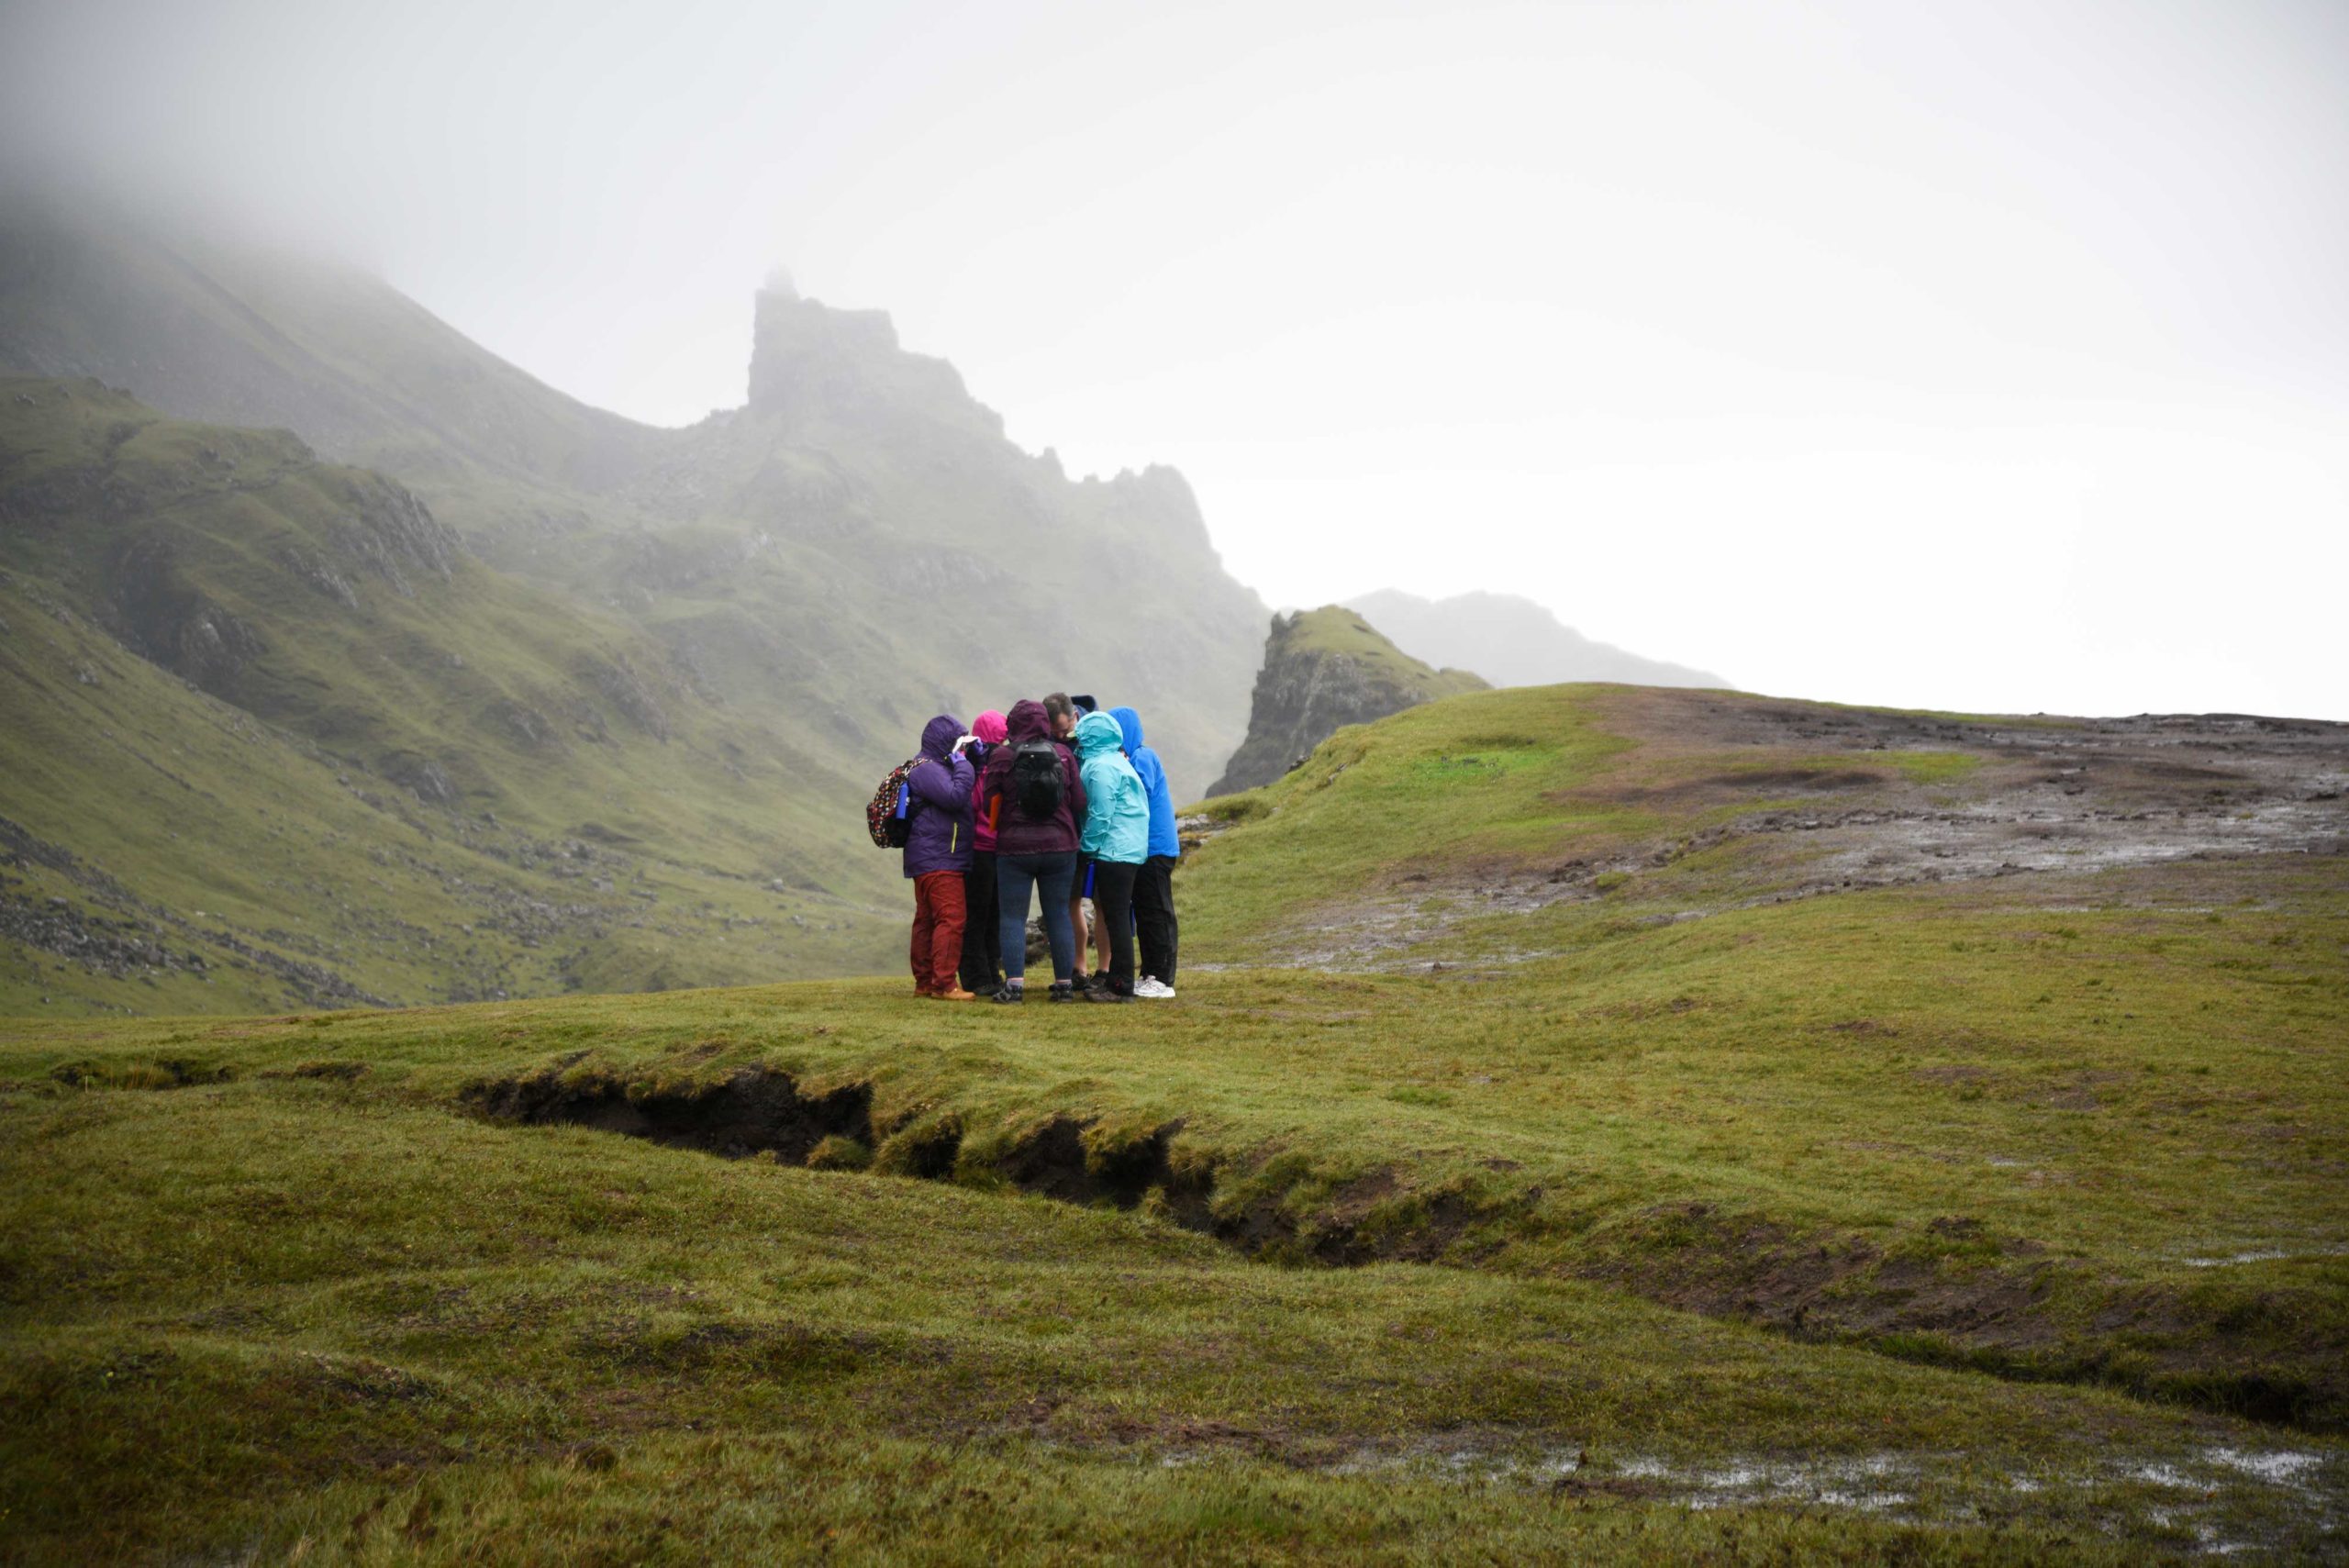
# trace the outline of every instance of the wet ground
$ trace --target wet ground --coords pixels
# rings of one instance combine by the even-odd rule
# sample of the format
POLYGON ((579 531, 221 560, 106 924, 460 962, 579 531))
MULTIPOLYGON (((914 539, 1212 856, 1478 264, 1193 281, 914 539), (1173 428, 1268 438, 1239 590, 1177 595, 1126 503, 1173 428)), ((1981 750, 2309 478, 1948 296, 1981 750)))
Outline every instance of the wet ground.
MULTIPOLYGON (((2277 1444, 2252 1447, 2216 1442, 2163 1456, 2113 1452, 2078 1462, 2017 1469, 1959 1453, 1752 1454, 1695 1460, 1648 1454, 1605 1455, 1568 1446, 1536 1450, 1465 1431, 1310 1456, 1283 1454, 1286 1462, 1342 1475, 1446 1480, 1475 1487, 1523 1488, 1564 1499, 1582 1497, 1654 1501, 1696 1510, 1765 1506, 1808 1511, 1866 1514, 1927 1528, 2065 1519, 2086 1536, 2161 1555, 2328 1558, 2342 1539, 2349 1485, 2337 1454, 2321 1447, 2277 1444)), ((1162 1453, 1154 1462, 1174 1468, 1214 1461, 1219 1445, 1210 1441, 1162 1453)))
MULTIPOLYGON (((1388 884, 1321 908, 1289 934, 1288 962, 1312 967, 1397 967, 1405 952, 1473 918, 1600 898, 1630 880, 1673 873, 1647 889, 1679 902, 1669 917, 1694 918, 1754 904, 1902 884, 2046 876, 2250 857, 2349 854, 2349 725, 2234 715, 1968 720, 1669 689, 1631 688, 1607 698, 1606 728, 1642 742, 1608 774, 1561 796, 1561 804, 1613 803, 1652 812, 1671 825, 1655 834, 1555 859, 1438 872, 1403 868, 1388 884)), ((1501 947, 1496 961, 1539 956, 1501 947)))
POLYGON ((1659 791, 1720 804, 1797 796, 1804 806, 1738 819, 1735 834, 1805 834, 1817 885, 1871 885, 1994 876, 2025 871, 2098 870, 2206 856, 2299 852, 2341 853, 2349 847, 2349 725, 2222 715, 1970 722, 1675 693, 1642 693, 1622 705, 1628 717, 1671 751, 1787 752, 1850 760, 1852 768, 1742 766, 1659 791), (1891 784, 1866 764, 1879 753, 1961 752, 1981 760, 1973 773, 1942 782, 1891 784))

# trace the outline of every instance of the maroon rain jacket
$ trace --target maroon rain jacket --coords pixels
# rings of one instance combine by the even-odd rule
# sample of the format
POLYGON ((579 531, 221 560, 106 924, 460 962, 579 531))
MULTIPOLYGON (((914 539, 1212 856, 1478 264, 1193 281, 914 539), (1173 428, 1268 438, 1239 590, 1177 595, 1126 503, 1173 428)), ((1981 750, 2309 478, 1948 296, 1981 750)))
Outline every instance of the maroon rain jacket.
POLYGON ((1051 820, 1037 823, 1021 816, 1009 794, 1012 760, 1017 748, 1026 741, 1050 739, 1050 724, 1041 703, 1024 699, 1015 704, 1007 716, 1007 740, 992 751, 981 775, 979 793, 982 812, 991 816, 996 824, 996 852, 1008 856, 1072 853, 1077 850, 1085 810, 1085 796, 1076 761, 1066 746, 1056 741, 1064 784, 1061 804, 1051 820))

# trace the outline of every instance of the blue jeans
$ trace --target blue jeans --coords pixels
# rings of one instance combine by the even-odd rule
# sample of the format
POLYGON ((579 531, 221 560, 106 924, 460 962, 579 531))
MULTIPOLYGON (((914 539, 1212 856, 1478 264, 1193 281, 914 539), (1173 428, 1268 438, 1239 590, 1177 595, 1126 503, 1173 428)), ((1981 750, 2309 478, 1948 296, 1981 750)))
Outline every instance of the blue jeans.
POLYGON ((1074 932, 1068 908, 1075 855, 1064 852, 1056 854, 996 856, 996 871, 1003 968, 1008 979, 1018 980, 1024 976, 1028 920, 1031 887, 1041 895, 1043 921, 1056 981, 1072 981, 1075 959, 1074 932))

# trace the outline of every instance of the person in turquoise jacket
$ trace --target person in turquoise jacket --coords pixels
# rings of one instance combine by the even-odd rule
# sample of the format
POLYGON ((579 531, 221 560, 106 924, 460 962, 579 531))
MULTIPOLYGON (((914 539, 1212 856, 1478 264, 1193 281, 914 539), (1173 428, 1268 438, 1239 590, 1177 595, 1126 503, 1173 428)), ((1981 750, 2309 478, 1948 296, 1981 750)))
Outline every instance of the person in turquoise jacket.
POLYGON ((1080 849, 1094 863, 1093 896, 1097 917, 1110 936, 1108 984, 1088 992, 1090 1001, 1130 1003, 1135 985, 1132 899, 1136 878, 1148 856, 1150 815, 1147 789, 1124 751, 1124 733, 1117 719, 1098 711, 1084 714, 1074 730, 1086 811, 1080 849))

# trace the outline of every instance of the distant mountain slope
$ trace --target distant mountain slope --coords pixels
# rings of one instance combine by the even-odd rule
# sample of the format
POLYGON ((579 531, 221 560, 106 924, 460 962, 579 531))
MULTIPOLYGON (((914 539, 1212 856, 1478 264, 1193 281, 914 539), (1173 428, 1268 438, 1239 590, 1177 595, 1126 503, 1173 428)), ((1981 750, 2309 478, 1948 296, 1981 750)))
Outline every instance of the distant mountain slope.
POLYGON ((938 710, 963 716, 1062 688, 1141 707, 1179 791, 1193 795, 1239 742, 1263 604, 1221 569, 1188 486, 1170 469, 1072 482, 1052 455, 1022 452, 946 362, 904 351, 884 314, 838 310, 775 290, 758 298, 749 404, 682 430, 656 430, 584 406, 505 363, 378 281, 348 268, 182 240, 50 202, 0 201, 0 375, 23 374, 0 399, 0 558, 14 595, 0 648, 22 680, 0 695, 0 812, 22 880, 0 884, 20 963, 0 981, 0 1008, 50 994, 59 1006, 270 1007, 307 1001, 646 987, 894 968, 895 862, 859 842, 863 796, 938 710), (261 959, 239 995, 131 964, 77 965, 103 920, 165 929, 194 907, 231 916, 218 939, 317 967, 306 980, 261 959), (267 821, 306 848, 233 897, 215 879, 267 821), (318 769, 362 806, 352 817, 313 797, 318 769), (140 795, 157 768, 186 779, 188 794, 140 795), (130 829, 165 811, 173 839, 130 829), (262 750, 231 762, 222 729, 262 750))
POLYGON ((1386 632, 1404 651, 1431 663, 1475 669, 1489 681, 1503 687, 1586 682, 1675 686, 1727 687, 1731 684, 1708 672, 1648 659, 1592 639, 1562 624, 1547 608, 1521 596, 1477 591, 1435 601, 1390 588, 1345 601, 1386 632))
POLYGON ((1341 728, 1372 721, 1435 698, 1486 689, 1486 683, 1474 673, 1453 669, 1435 670, 1400 651, 1353 610, 1330 606, 1274 618, 1253 693, 1249 735, 1209 795, 1217 797, 1254 788, 1278 779, 1341 728))
POLYGON ((761 727, 697 697, 658 640, 618 618, 484 565, 405 488, 374 473, 322 462, 292 435, 173 422, 95 383, 0 378, 0 828, 15 873, 0 873, 0 1012, 56 1001, 246 1009, 351 1000, 407 1001, 577 988, 632 989, 868 968, 895 873, 834 802, 864 782, 819 740, 761 727), (162 944, 164 959, 136 958, 138 943, 162 944))
POLYGON ((924 718, 942 708, 963 715, 1059 687, 1140 706, 1180 789, 1196 791, 1241 738, 1262 603, 1221 569, 1187 485, 1168 469, 1072 483, 1052 456, 1023 453, 947 362, 903 351, 882 312, 836 310, 776 289, 758 297, 749 404, 682 430, 651 429, 576 402, 497 359, 376 279, 340 266, 176 240, 50 203, 0 204, 0 373, 98 377, 180 418, 286 427, 330 458, 376 468, 410 488, 483 559, 635 622, 667 644, 703 695, 763 725, 820 738, 857 773, 901 758, 924 718))

